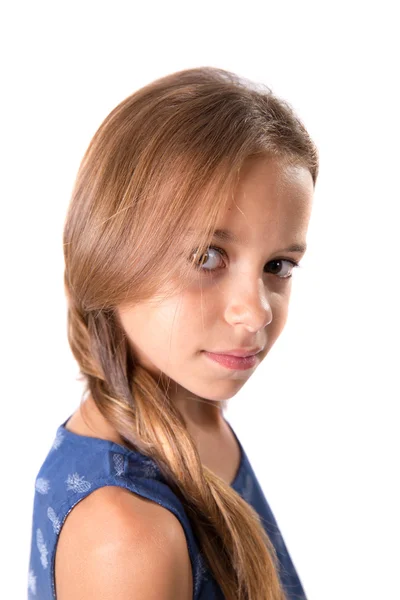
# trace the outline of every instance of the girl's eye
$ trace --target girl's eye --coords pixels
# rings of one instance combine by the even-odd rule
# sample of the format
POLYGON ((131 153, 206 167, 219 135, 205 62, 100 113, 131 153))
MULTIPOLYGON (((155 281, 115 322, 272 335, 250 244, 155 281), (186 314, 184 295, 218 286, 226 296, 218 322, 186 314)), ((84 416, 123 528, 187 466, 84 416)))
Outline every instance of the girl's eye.
MULTIPOLYGON (((219 259, 226 253, 220 248, 211 246, 202 254, 197 254, 196 251, 191 255, 197 257, 194 261, 196 271, 204 272, 207 275, 212 275, 219 268, 215 266, 212 266, 213 260, 210 261, 210 255, 212 258, 214 252, 217 254, 219 259), (204 268, 204 265, 211 262, 211 264, 208 268, 204 268)), ((287 279, 292 277, 292 270, 300 265, 292 259, 285 259, 275 259, 266 264, 271 266, 272 270, 272 274, 274 274, 281 279, 287 279), (278 274, 284 264, 289 264, 289 273, 286 268, 283 275, 278 274)), ((214 259, 214 264, 219 261, 214 259)))
MULTIPOLYGON (((218 255, 219 259, 223 253, 224 250, 211 246, 202 254, 200 254, 196 251, 191 255, 195 257, 194 263, 195 269, 200 271, 204 271, 208 274, 216 270, 215 266, 210 268, 210 266, 207 268, 202 268, 204 264, 209 263, 209 258, 214 251, 218 255)), ((216 262, 214 259, 214 264, 216 262)))

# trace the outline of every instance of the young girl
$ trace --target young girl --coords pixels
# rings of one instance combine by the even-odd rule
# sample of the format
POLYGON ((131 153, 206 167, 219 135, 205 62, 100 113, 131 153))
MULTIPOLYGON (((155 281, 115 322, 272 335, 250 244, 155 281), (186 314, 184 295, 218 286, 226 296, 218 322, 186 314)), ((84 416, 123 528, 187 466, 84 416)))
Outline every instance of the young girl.
POLYGON ((242 388, 281 334, 287 317, 292 273, 304 253, 318 166, 318 150, 288 103, 274 96, 268 88, 254 85, 225 70, 205 67, 186 70, 155 80, 120 103, 99 127, 81 163, 64 228, 65 290, 68 301, 68 340, 86 386, 78 410, 61 424, 36 478, 28 585, 29 597, 44 600, 214 600, 298 600, 306 597, 278 527, 245 452, 223 413, 227 402, 242 388))

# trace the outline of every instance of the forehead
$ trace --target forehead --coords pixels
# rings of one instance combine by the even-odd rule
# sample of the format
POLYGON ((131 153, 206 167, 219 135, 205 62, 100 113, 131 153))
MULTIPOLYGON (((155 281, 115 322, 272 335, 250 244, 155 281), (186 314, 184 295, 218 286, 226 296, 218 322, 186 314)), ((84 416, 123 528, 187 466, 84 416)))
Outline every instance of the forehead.
POLYGON ((242 238, 248 228, 252 229, 267 226, 275 226, 283 222, 289 225, 309 219, 314 188, 310 171, 305 166, 285 164, 277 159, 256 159, 248 162, 242 170, 238 184, 232 199, 227 203, 225 211, 218 225, 218 229, 225 230, 224 234, 226 241, 240 241, 240 231, 243 230, 242 238))
POLYGON ((300 196, 304 198, 309 197, 313 192, 313 183, 312 176, 308 168, 299 164, 291 164, 284 160, 279 158, 255 158, 247 160, 241 169, 239 180, 233 201, 237 203, 239 201, 250 194, 255 197, 270 203, 275 200, 281 202, 287 199, 300 196))
MULTIPOLYGON (((246 246, 248 243, 248 238, 232 231, 227 229, 218 229, 214 231, 213 236, 214 239, 223 242, 234 244, 241 246, 246 246)), ((307 247, 306 242, 295 242, 285 249, 285 251, 292 252, 305 252, 307 247)))
POLYGON ((226 201, 212 230, 206 232, 202 227, 189 228, 184 236, 191 242, 198 242, 198 236, 210 235, 210 239, 220 242, 245 248, 251 245, 258 246, 265 243, 282 248, 293 248, 293 251, 304 251, 307 231, 311 210, 314 187, 312 176, 309 170, 304 166, 289 164, 281 159, 258 157, 247 160, 241 170, 238 183, 232 194, 226 201))

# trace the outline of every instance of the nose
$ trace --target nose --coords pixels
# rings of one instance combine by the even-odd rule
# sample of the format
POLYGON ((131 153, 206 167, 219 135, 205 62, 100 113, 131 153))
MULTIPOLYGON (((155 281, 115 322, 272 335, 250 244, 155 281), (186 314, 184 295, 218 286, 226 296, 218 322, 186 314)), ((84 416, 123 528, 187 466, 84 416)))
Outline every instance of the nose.
POLYGON ((230 291, 229 301, 225 310, 225 317, 228 322, 233 325, 241 324, 246 326, 250 331, 257 331, 266 327, 272 320, 272 309, 269 297, 268 291, 265 286, 265 282, 260 279, 251 281, 249 277, 245 277, 240 284, 236 285, 234 291, 230 291))

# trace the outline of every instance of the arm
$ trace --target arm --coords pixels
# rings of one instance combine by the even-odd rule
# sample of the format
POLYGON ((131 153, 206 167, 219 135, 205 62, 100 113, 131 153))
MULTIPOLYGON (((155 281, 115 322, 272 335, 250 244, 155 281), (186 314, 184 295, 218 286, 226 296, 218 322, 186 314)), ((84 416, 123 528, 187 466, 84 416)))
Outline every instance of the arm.
POLYGON ((120 487, 110 486, 95 490, 73 508, 62 527, 56 551, 55 573, 57 600, 192 600, 192 572, 185 534, 179 521, 172 512, 157 504, 120 487))

